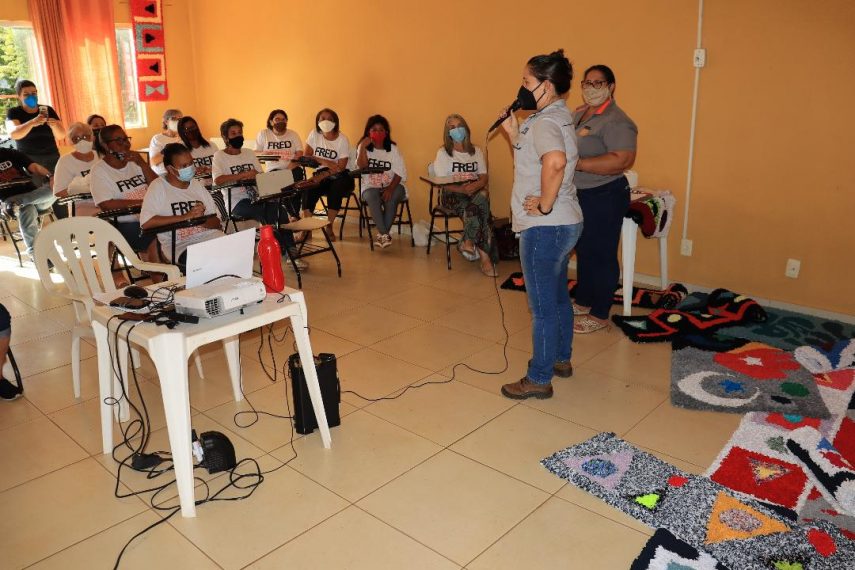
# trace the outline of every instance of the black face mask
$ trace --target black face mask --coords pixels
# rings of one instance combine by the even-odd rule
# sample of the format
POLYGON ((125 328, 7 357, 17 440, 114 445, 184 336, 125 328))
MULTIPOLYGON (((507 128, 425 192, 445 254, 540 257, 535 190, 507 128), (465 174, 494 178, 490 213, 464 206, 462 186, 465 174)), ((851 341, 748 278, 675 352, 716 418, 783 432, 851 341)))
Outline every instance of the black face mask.
POLYGON ((236 136, 228 139, 228 143, 230 147, 237 149, 243 148, 244 140, 244 136, 236 136))
POLYGON ((526 110, 536 110, 538 102, 543 95, 537 98, 534 97, 533 91, 538 89, 542 85, 542 81, 535 89, 530 91, 524 86, 520 86, 517 96, 517 100, 522 104, 521 109, 526 110))

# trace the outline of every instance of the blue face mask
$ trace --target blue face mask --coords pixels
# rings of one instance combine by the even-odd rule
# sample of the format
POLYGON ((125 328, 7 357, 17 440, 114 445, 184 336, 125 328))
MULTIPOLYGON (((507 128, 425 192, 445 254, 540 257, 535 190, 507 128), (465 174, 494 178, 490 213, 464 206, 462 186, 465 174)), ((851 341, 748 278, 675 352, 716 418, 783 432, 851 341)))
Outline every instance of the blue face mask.
POLYGON ((449 130, 449 134, 452 140, 457 143, 463 142, 465 140, 467 133, 466 128, 462 126, 458 126, 449 130))
POLYGON ((189 182, 193 179, 195 175, 196 169, 195 165, 191 164, 183 168, 178 169, 178 177, 181 181, 185 182, 189 182))
POLYGON ((32 108, 36 108, 38 105, 38 99, 36 95, 29 95, 24 98, 24 104, 28 107, 32 108))

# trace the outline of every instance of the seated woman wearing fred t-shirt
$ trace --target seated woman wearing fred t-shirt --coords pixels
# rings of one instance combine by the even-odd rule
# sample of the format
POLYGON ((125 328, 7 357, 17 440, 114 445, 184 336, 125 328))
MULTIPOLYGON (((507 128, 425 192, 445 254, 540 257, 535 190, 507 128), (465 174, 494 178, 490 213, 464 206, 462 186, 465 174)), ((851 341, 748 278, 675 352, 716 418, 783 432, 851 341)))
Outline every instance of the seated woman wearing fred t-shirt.
POLYGON ((298 168, 297 163, 291 163, 292 160, 302 156, 303 152, 302 141, 296 132, 287 128, 288 118, 287 113, 281 109, 276 109, 270 112, 266 123, 267 127, 259 132, 256 139, 256 151, 260 153, 278 155, 280 160, 267 162, 267 172, 287 168, 291 169, 298 168))
MULTIPOLYGON (((73 193, 90 192, 88 175, 98 158, 93 150, 94 138, 92 129, 86 123, 76 122, 70 125, 67 132, 67 136, 74 148, 73 152, 60 157, 55 169, 53 191, 55 196, 62 198, 69 196, 69 187, 74 183, 73 193)), ((85 200, 77 202, 74 210, 76 215, 94 215, 99 211, 92 200, 85 200)))
MULTIPOLYGON (((91 190, 95 203, 104 211, 124 208, 141 205, 149 184, 158 177, 139 153, 130 149, 130 139, 120 125, 109 125, 100 130, 100 142, 105 151, 103 159, 95 163, 90 172, 90 180, 91 190)), ((135 252, 145 252, 144 258, 148 261, 157 261, 157 254, 153 236, 140 236, 139 215, 129 214, 118 218, 117 228, 135 252)))
MULTIPOLYGON (((307 138, 305 155, 313 157, 333 175, 342 173, 346 169, 350 152, 350 143, 346 136, 339 131, 340 124, 338 115, 332 109, 322 109, 316 116, 315 127, 307 138)), ((303 212, 305 217, 311 216, 320 197, 327 196, 327 215, 331 223, 335 220, 344 200, 354 188, 354 180, 348 176, 326 178, 317 186, 306 190, 303 195, 303 212)), ((335 241, 335 234, 330 230, 327 235, 331 241, 335 241)))
POLYGON ((400 202, 406 198, 406 190, 404 186, 407 176, 406 166, 396 144, 391 138, 391 130, 387 119, 379 114, 369 117, 364 130, 364 135, 359 144, 357 162, 358 168, 375 167, 389 168, 386 172, 362 176, 361 197, 368 205, 378 232, 375 244, 382 248, 388 247, 392 241, 390 231, 400 202))
POLYGON ((447 117, 443 129, 443 146, 438 150, 433 164, 434 174, 441 177, 450 176, 458 176, 462 181, 456 185, 446 186, 443 195, 443 206, 453 211, 463 219, 464 225, 463 239, 458 248, 465 259, 469 261, 480 260, 482 272, 486 275, 492 277, 496 271, 494 266, 498 261, 498 249, 495 242, 490 221, 491 215, 489 199, 486 188, 488 179, 486 165, 481 149, 471 143, 471 133, 467 123, 461 115, 453 114, 447 117))
POLYGON ((93 130, 93 149, 98 157, 101 158, 105 151, 101 146, 99 137, 100 131, 103 127, 107 126, 107 122, 103 116, 96 114, 92 114, 87 117, 85 122, 93 130))
MULTIPOLYGON (((227 147, 215 153, 213 158, 212 173, 215 186, 234 182, 253 181, 263 171, 254 151, 244 148, 243 123, 231 117, 220 126, 220 133, 227 147)), ((292 232, 275 228, 279 219, 278 204, 274 201, 253 203, 245 186, 231 187, 231 202, 230 204, 228 190, 221 191, 227 208, 231 207, 231 213, 242 218, 253 219, 263 224, 272 225, 283 255, 287 254, 287 248, 295 245, 292 232)), ((298 259, 298 268, 303 269, 309 266, 298 259)))
POLYGON ((189 149, 193 158, 193 163, 196 169, 196 175, 207 175, 202 181, 203 184, 208 185, 212 184, 212 179, 211 175, 214 155, 218 149, 205 138, 194 118, 190 116, 186 116, 178 121, 177 131, 180 139, 184 146, 189 149))
POLYGON ((149 146, 149 160, 152 168, 157 175, 164 175, 166 171, 163 162, 162 150, 168 144, 181 142, 177 132, 178 122, 183 116, 182 112, 178 109, 169 109, 164 112, 162 126, 162 132, 154 135, 151 140, 149 146))
MULTIPOLYGON (((190 151, 182 144, 172 143, 163 148, 163 163, 166 169, 166 175, 152 182, 145 196, 140 216, 141 227, 146 230, 216 213, 216 205, 208 192, 195 177, 195 168, 190 151)), ((178 229, 176 233, 175 254, 177 259, 170 259, 172 254, 172 232, 164 232, 157 235, 162 247, 161 250, 168 260, 178 264, 184 273, 187 246, 223 236, 221 221, 216 216, 209 219, 202 225, 178 229)))

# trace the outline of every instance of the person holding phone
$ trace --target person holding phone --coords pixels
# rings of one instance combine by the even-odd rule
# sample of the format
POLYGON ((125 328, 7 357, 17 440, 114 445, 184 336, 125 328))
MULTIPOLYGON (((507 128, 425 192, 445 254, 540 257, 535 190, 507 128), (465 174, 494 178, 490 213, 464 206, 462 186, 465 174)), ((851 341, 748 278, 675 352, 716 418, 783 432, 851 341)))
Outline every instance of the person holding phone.
MULTIPOLYGON (((40 101, 36 85, 31 80, 21 79, 14 85, 20 105, 9 109, 6 118, 6 127, 11 139, 15 141, 16 148, 36 163, 53 173, 60 156, 56 140, 66 137, 65 128, 58 115, 52 107, 40 101)), ((68 216, 66 207, 54 206, 54 213, 58 219, 68 216)))

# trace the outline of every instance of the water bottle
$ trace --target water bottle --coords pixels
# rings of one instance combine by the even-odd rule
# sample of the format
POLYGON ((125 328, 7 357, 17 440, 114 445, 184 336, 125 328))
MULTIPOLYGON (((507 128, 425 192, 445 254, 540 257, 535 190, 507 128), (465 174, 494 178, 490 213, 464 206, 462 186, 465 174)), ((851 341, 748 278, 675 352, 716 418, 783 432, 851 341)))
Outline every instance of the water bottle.
POLYGON ((268 293, 279 293, 285 288, 285 279, 281 264, 281 249, 279 244, 273 233, 273 228, 269 225, 265 225, 260 228, 260 239, 258 243, 257 249, 262 271, 262 279, 268 293))

